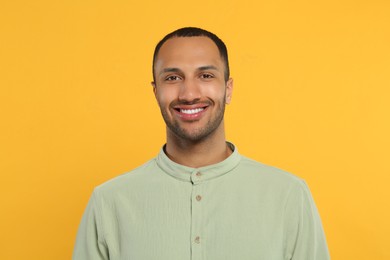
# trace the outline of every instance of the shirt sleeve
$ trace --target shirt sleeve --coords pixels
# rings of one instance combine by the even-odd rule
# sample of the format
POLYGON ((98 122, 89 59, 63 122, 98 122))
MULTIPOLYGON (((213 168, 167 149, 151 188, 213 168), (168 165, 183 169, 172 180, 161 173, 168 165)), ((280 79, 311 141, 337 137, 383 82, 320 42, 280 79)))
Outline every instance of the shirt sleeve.
POLYGON ((291 191, 286 205, 285 216, 286 234, 285 238, 286 252, 285 259, 292 260, 329 260, 330 258, 325 236, 318 211, 311 194, 305 182, 303 180, 298 187, 294 187, 291 191))
POLYGON ((109 258, 108 250, 103 238, 103 234, 101 226, 101 222, 98 207, 97 196, 95 192, 94 192, 91 197, 86 209, 83 215, 79 228, 73 253, 73 260, 108 260, 109 258))

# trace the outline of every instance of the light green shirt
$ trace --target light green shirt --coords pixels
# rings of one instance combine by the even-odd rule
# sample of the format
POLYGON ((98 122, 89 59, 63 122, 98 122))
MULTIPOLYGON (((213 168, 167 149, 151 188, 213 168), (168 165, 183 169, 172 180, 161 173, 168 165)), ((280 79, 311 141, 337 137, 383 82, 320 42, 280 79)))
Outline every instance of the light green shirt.
POLYGON ((240 155, 236 149, 227 159, 217 164, 195 169, 180 165, 170 160, 162 150, 156 158, 128 173, 115 178, 97 187, 94 191, 81 221, 73 255, 73 260, 98 260, 102 259, 121 260, 257 260, 321 260, 330 259, 321 222, 316 208, 307 186, 302 180, 281 170, 261 164, 240 155))

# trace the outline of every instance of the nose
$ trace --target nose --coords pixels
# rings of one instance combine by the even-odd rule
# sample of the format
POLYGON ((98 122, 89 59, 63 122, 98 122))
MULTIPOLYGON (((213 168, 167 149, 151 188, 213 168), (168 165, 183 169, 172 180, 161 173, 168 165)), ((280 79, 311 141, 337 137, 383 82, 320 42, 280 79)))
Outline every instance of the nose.
POLYGON ((192 102, 201 98, 201 92, 199 84, 199 83, 196 82, 196 80, 188 79, 185 80, 184 80, 182 85, 181 86, 178 99, 181 101, 190 102, 192 102))

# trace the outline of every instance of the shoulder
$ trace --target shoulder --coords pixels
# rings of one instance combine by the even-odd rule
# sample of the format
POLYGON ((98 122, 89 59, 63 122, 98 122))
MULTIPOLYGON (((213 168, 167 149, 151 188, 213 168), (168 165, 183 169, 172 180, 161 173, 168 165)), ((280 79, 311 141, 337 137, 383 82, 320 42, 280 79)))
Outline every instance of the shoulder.
POLYGON ((279 184, 295 184, 300 185, 304 183, 303 179, 291 173, 276 167, 264 164, 244 156, 241 156, 241 160, 239 166, 238 165, 239 170, 250 176, 250 177, 264 181, 275 182, 279 184))
POLYGON ((284 200, 286 203, 296 201, 291 204, 299 203, 297 202, 301 200, 305 204, 313 204, 313 200, 309 189, 304 179, 284 170, 258 162, 252 159, 243 156, 238 167, 237 166, 238 174, 235 175, 245 174, 245 177, 247 186, 257 187, 255 189, 262 192, 266 192, 266 193, 284 200))
POLYGON ((94 192, 96 195, 109 196, 123 192, 127 190, 132 190, 136 191, 140 186, 146 182, 153 181, 153 177, 158 176, 158 167, 156 166, 156 162, 155 158, 150 160, 142 165, 132 170, 111 179, 95 187, 94 192))

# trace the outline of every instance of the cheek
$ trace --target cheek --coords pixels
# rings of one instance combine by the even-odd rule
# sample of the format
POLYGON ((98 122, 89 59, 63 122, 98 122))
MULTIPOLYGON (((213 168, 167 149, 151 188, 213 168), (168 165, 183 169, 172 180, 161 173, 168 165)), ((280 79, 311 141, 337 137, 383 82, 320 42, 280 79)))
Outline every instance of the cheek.
POLYGON ((225 95, 225 86, 219 85, 206 85, 202 86, 202 92, 203 96, 208 97, 216 101, 224 99, 225 95))
POLYGON ((177 99, 177 94, 174 88, 160 88, 162 89, 158 89, 156 93, 156 98, 161 108, 162 107, 169 106, 169 104, 173 101, 177 99))

